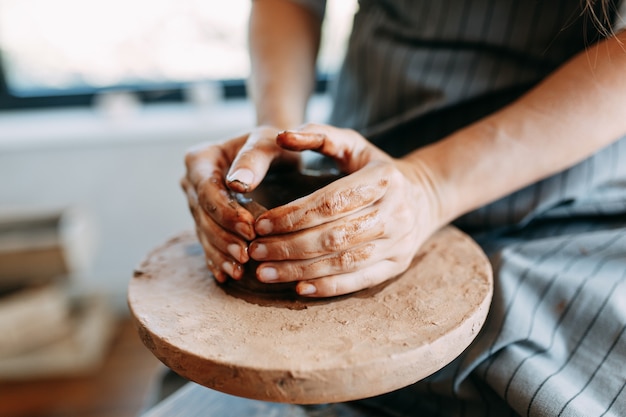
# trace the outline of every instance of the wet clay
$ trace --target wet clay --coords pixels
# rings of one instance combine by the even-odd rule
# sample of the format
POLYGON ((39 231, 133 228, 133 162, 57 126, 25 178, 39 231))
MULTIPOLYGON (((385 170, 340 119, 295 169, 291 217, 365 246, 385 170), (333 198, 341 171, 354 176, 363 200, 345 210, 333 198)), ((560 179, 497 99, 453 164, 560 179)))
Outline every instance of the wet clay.
POLYGON ((482 251, 471 238, 453 227, 447 227, 430 237, 406 272, 378 288, 341 297, 307 303, 299 308, 286 308, 280 305, 260 305, 230 294, 210 276, 194 231, 184 232, 154 249, 138 267, 128 287, 128 303, 143 343, 157 358, 183 377, 215 390, 252 399, 299 404, 331 403, 370 397, 405 387, 437 371, 455 359, 476 337, 486 318, 493 288, 490 264, 482 251))
MULTIPOLYGON (((301 197, 308 195, 338 179, 340 175, 330 173, 310 172, 304 174, 292 169, 277 169, 270 172, 259 186, 252 192, 244 194, 232 192, 233 198, 256 218, 268 210, 291 202, 301 197)), ((237 280, 229 279, 223 286, 224 290, 232 295, 260 305, 278 305, 290 308, 300 309, 313 300, 297 296, 295 290, 296 282, 282 283, 265 283, 258 280, 255 273, 260 262, 251 259, 244 267, 244 273, 241 279, 237 280)))

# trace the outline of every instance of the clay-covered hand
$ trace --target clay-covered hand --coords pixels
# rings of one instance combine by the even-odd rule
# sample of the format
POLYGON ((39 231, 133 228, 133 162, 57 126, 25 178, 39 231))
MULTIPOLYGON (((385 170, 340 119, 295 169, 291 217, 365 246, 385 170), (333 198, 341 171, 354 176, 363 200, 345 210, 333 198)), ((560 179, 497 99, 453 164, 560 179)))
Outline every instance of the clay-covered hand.
POLYGON ((264 126, 255 129, 250 133, 217 144, 201 145, 189 150, 185 156, 186 174, 180 183, 186 194, 190 209, 194 219, 198 238, 204 250, 208 268, 219 282, 225 282, 228 276, 237 279, 241 278, 243 274, 242 264, 249 260, 247 249, 248 242, 255 238, 254 223, 255 219, 253 215, 239 204, 230 191, 244 192, 254 189, 260 182, 271 164, 277 161, 291 163, 297 154, 284 150, 276 145, 276 136, 279 130, 275 128, 264 126), (252 169, 236 169, 241 165, 252 169))
POLYGON ((264 282, 299 281, 296 287, 298 293, 303 296, 322 297, 341 295, 374 286, 400 274, 406 270, 423 242, 443 224, 439 217, 439 202, 428 173, 422 164, 392 158, 352 130, 309 124, 295 131, 281 132, 276 141, 283 148, 296 151, 313 150, 334 159, 343 173, 348 174, 314 193, 268 211, 257 218, 255 227, 258 237, 249 246, 249 257, 261 262, 257 269, 257 277, 264 282))

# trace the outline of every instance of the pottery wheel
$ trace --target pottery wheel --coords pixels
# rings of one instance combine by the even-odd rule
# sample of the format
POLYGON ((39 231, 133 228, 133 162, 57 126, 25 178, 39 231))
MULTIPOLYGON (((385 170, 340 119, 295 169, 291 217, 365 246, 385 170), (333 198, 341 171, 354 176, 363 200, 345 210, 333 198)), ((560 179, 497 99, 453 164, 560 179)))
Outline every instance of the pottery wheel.
POLYGON ((488 260, 475 242, 454 227, 447 227, 435 234, 423 247, 408 270, 400 276, 378 287, 342 297, 319 300, 256 300, 238 296, 214 280, 206 268, 203 253, 192 231, 183 233, 152 251, 139 267, 129 285, 128 302, 143 342, 157 358, 183 377, 215 390, 252 399, 299 404, 329 403, 359 399, 381 394, 409 385, 439 370, 458 356, 474 339, 486 319, 492 292, 492 275, 488 260))

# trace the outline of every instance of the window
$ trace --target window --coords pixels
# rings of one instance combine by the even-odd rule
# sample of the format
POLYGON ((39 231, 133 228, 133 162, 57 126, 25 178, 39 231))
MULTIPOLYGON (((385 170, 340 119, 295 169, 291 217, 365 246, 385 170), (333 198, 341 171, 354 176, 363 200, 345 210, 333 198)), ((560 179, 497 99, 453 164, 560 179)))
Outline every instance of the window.
MULTIPOLYGON (((0 0, 0 67, 6 98, 4 107, 35 106, 61 104, 86 104, 94 93, 114 89, 127 89, 140 93, 145 100, 181 99, 181 88, 192 83, 219 83, 227 96, 245 95, 243 81, 249 70, 246 42, 246 29, 250 0, 0 0)), ((321 75, 333 74, 337 70, 356 5, 354 0, 328 0, 325 38, 334 40, 322 43, 319 65, 321 75)))

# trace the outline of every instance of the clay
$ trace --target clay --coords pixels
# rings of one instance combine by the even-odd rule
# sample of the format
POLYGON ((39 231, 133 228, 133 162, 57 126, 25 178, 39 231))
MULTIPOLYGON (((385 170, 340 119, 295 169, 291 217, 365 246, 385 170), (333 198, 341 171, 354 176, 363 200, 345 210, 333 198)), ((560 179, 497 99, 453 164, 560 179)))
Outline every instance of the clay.
POLYGON ((307 195, 327 185, 341 177, 341 175, 329 172, 321 173, 323 172, 308 171, 304 174, 294 169, 283 168, 270 171, 261 184, 252 192, 241 195, 245 199, 252 200, 261 206, 268 209, 274 208, 288 203, 307 195))
MULTIPOLYGON (((256 218, 269 209, 286 204, 311 193, 329 184, 341 176, 329 173, 313 173, 303 174, 296 170, 290 169, 278 169, 270 172, 256 190, 245 194, 232 192, 233 198, 256 218)), ((266 283, 259 281, 256 277, 256 270, 259 263, 251 259, 244 267, 244 273, 241 279, 237 280, 229 279, 225 284, 226 289, 234 296, 243 297, 254 302, 266 303, 257 297, 264 298, 277 299, 293 308, 300 308, 299 299, 295 291, 296 282, 282 283, 266 283)))
POLYGON ((212 278, 206 267, 202 250, 193 231, 184 232, 153 250, 139 266, 129 285, 128 304, 142 340, 155 356, 180 375, 202 385, 226 393, 258 400, 302 404, 328 403, 353 400, 385 393, 411 384, 437 371, 456 358, 475 338, 487 316, 493 285, 490 265, 483 252, 469 237, 453 227, 446 227, 427 240, 406 273, 378 287, 346 296, 320 300, 301 299, 284 301, 276 297, 236 297, 212 278))

